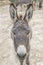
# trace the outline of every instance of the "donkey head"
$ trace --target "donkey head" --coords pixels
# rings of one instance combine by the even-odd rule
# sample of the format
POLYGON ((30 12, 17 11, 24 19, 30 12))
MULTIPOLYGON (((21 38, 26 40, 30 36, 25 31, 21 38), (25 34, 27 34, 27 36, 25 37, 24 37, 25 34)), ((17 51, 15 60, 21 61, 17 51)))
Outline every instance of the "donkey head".
POLYGON ((12 38, 14 42, 15 49, 17 53, 17 54, 19 57, 22 65, 22 62, 26 55, 29 50, 28 48, 29 38, 30 28, 29 30, 28 22, 32 17, 33 11, 33 7, 31 3, 29 4, 22 4, 22 3, 18 5, 19 4, 16 5, 12 3, 11 5, 10 3, 10 13, 11 17, 14 22, 14 25, 12 29, 12 38), (22 59, 21 60, 21 58, 22 58, 22 59))
POLYGON ((32 17, 33 11, 33 7, 31 3, 27 4, 18 4, 20 5, 16 4, 16 5, 12 3, 10 5, 10 13, 11 17, 14 21, 18 19, 23 19, 21 20, 26 19, 28 22, 32 17))

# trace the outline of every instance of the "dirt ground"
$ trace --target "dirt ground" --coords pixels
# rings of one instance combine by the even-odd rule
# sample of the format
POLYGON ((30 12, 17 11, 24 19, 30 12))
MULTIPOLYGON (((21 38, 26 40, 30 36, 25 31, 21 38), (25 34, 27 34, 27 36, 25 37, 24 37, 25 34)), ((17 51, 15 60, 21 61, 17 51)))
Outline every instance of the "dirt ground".
MULTIPOLYGON (((20 64, 15 52, 13 42, 11 38, 11 29, 13 25, 13 23, 11 19, 10 20, 9 9, 9 5, 2 7, 0 7, 0 65, 20 65, 20 64)), ((43 62, 43 9, 39 10, 35 10, 33 14, 33 16, 29 24, 30 24, 30 25, 32 29, 32 38, 30 42, 30 65, 43 65, 43 64, 38 64, 39 62, 43 62)))

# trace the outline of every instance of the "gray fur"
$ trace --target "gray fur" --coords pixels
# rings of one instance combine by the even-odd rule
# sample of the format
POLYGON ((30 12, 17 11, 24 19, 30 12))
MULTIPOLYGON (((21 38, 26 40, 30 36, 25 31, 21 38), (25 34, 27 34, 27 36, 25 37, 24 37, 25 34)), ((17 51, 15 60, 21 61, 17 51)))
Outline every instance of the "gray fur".
MULTIPOLYGON (((15 21, 13 17, 12 16, 14 24, 13 25, 11 33, 11 37, 14 42, 14 47, 18 57, 19 57, 19 58, 21 65, 23 65, 23 62, 26 56, 26 64, 29 65, 29 53, 30 47, 29 42, 32 37, 32 33, 29 25, 28 26, 28 22, 25 17, 24 19, 21 18, 17 18, 15 21), (21 51, 20 52, 20 50, 21 50, 21 51)), ((12 13, 11 11, 10 13, 12 13)))

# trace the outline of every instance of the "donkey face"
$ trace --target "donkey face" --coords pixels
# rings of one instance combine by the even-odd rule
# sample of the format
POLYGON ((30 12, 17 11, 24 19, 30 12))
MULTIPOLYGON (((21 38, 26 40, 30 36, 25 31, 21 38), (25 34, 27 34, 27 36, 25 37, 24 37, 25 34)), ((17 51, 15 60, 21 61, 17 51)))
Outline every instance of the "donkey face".
POLYGON ((29 50, 29 37, 30 29, 28 25, 28 22, 27 22, 32 16, 31 12, 32 13, 33 12, 32 8, 32 4, 21 4, 14 6, 16 5, 12 4, 10 6, 10 13, 11 17, 13 20, 14 22, 15 20, 14 25, 12 29, 12 34, 11 35, 14 42, 15 50, 16 51, 19 58, 20 58, 21 64, 22 65, 23 62, 22 62, 26 56, 29 50))
POLYGON ((29 36, 30 30, 27 22, 24 21, 26 20, 19 20, 15 22, 13 27, 12 30, 12 38, 14 42, 14 44, 15 50, 20 60, 24 59, 26 57, 27 53, 29 50, 29 36))
POLYGON ((26 19, 28 21, 32 18, 33 10, 32 4, 31 3, 29 4, 20 4, 18 5, 10 4, 10 12, 11 18, 15 21, 17 19, 23 19, 21 20, 26 19))

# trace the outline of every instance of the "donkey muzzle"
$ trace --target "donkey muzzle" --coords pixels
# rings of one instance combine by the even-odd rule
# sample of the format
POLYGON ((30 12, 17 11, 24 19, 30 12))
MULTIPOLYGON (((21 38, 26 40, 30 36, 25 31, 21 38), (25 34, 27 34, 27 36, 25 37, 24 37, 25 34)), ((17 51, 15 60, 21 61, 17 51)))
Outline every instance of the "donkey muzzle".
POLYGON ((22 58, 23 57, 27 56, 26 55, 26 47, 24 45, 20 45, 19 47, 18 45, 17 51, 17 55, 22 58))

